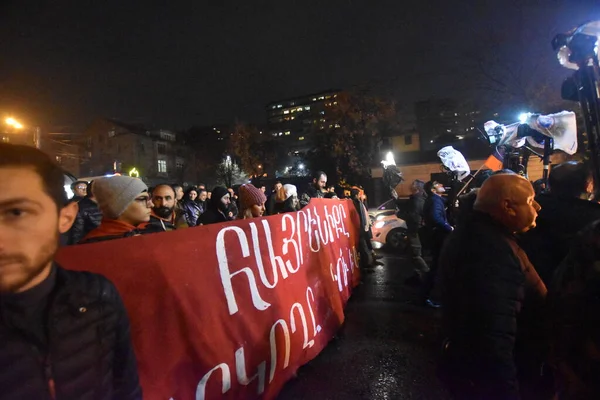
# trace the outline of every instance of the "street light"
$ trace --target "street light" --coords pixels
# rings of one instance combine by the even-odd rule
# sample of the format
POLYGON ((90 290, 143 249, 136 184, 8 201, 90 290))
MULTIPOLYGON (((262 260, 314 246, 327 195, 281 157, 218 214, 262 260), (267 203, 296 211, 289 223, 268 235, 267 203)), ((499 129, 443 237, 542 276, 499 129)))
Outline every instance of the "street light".
POLYGON ((23 125, 18 122, 18 121, 11 117, 7 117, 5 121, 6 124, 13 127, 17 129, 22 129, 23 127, 23 125))

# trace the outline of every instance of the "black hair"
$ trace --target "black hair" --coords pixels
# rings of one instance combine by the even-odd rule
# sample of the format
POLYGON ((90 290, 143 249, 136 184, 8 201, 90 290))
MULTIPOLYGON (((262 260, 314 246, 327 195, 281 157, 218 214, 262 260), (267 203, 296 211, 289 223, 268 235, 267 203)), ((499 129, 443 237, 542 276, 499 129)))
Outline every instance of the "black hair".
POLYGON ((189 188, 185 191, 183 199, 186 200, 191 200, 189 197, 190 193, 193 191, 195 191, 199 196, 200 190, 195 187, 190 187, 192 188, 189 188))
POLYGON ((429 195, 432 193, 432 189, 435 187, 433 186, 439 182, 436 181, 429 181, 424 184, 424 190, 427 195, 429 195))
POLYGON ((589 180, 592 179, 592 171, 586 163, 574 161, 568 161, 552 168, 549 178, 550 193, 563 197, 578 197, 586 191, 589 180))
POLYGON ((321 171, 315 171, 317 172, 313 173, 312 178, 313 180, 317 180, 318 181, 322 175, 326 177, 327 177, 327 174, 325 172, 321 171))
POLYGON ((425 182, 419 179, 415 179, 412 183, 412 186, 414 186, 419 189, 419 193, 424 193, 424 190, 425 182))
POLYGON ((508 169, 504 168, 506 169, 501 169, 493 172, 491 175, 499 175, 504 174, 513 175, 517 174, 516 172, 510 169, 508 169))
POLYGON ((23 145, 19 145, 0 143, 0 167, 14 167, 31 168, 40 176, 45 194, 49 195, 59 210, 67 204, 67 196, 64 187, 65 179, 63 170, 49 158, 46 154, 35 148, 23 145))
POLYGON ((196 186, 199 187, 204 187, 206 190, 206 185, 204 183, 200 183, 196 186))
POLYGON ((89 183, 87 181, 77 180, 71 184, 71 190, 74 191, 77 185, 81 184, 85 184, 87 189, 88 185, 89 187, 89 183))

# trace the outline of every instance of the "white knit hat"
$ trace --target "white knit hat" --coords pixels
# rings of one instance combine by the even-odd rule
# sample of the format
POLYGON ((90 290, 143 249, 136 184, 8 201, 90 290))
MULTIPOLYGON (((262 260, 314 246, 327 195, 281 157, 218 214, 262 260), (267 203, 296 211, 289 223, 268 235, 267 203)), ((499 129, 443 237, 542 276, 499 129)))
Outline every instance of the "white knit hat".
POLYGON ((95 180, 93 186, 93 192, 98 202, 99 207, 103 213, 104 216, 110 219, 116 219, 125 211, 131 202, 143 192, 148 190, 147 186, 141 179, 124 176, 114 176, 110 177, 106 177, 95 180))
POLYGON ((297 189, 295 185, 289 184, 285 184, 283 187, 285 192, 286 198, 287 199, 295 195, 297 196, 297 189))

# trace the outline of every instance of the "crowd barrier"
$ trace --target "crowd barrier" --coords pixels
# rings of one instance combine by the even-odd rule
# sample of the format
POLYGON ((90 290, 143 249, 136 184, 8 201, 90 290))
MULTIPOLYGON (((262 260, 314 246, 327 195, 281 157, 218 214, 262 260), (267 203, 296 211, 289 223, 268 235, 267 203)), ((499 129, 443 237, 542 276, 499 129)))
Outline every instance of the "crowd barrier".
POLYGON ((357 249, 359 218, 351 200, 314 199, 300 212, 191 228, 182 230, 63 248, 57 256, 58 263, 68 269, 86 270, 103 274, 117 286, 128 311, 141 382, 145 399, 273 399, 298 369, 322 351, 344 321, 344 307, 359 279, 357 249))

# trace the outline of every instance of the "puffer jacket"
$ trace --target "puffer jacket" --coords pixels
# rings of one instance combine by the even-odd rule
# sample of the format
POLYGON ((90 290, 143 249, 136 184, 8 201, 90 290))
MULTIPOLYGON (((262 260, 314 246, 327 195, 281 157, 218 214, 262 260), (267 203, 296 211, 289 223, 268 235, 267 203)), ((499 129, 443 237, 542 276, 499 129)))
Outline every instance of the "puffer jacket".
POLYGON ((0 399, 76 399, 80 400, 117 399, 142 399, 135 356, 130 339, 130 328, 126 310, 114 285, 101 275, 85 272, 70 271, 57 267, 56 285, 51 295, 47 313, 48 319, 48 353, 43 355, 33 344, 7 325, 4 311, 1 306, 0 333, 0 399))
POLYGON ((102 218, 102 214, 96 202, 88 198, 85 198, 78 202, 79 210, 77 216, 69 233, 69 244, 77 244, 90 232, 100 225, 102 218))
POLYGON ((189 227, 193 227, 197 225, 197 221, 199 217, 202 213, 202 210, 199 204, 192 200, 188 200, 182 204, 182 211, 185 219, 189 227))

